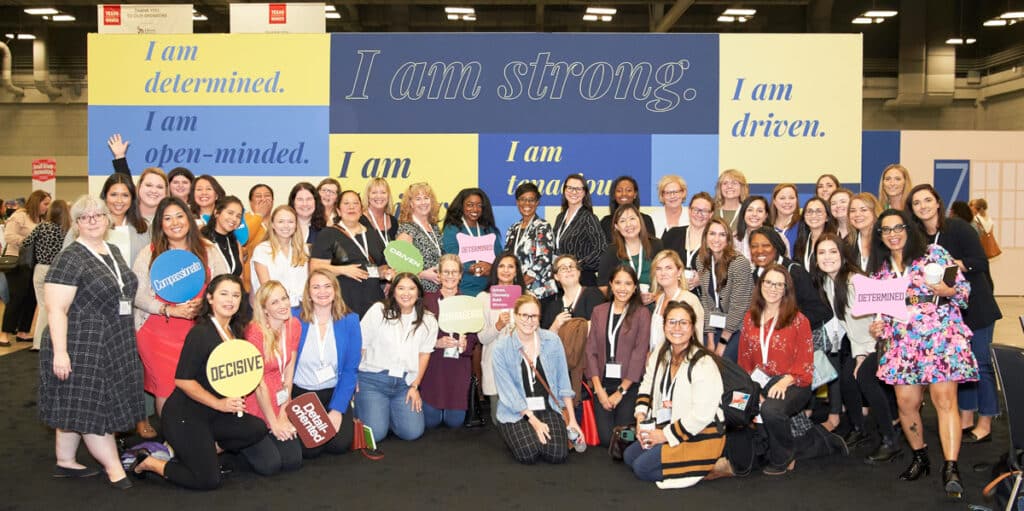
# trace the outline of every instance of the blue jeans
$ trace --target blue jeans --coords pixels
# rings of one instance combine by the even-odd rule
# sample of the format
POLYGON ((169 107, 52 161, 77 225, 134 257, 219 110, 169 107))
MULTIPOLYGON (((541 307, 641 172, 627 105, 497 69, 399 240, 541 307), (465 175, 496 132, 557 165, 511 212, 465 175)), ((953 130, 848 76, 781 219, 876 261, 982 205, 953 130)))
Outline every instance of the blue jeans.
POLYGON ((438 409, 431 406, 423 401, 423 415, 426 429, 432 429, 437 428, 443 422, 448 428, 459 428, 463 425, 466 415, 466 410, 442 409, 438 409))
MULTIPOLYGON (((740 335, 740 331, 738 330, 731 335, 723 353, 723 357, 737 363, 738 357, 738 346, 740 335)), ((709 329, 715 334, 716 343, 719 338, 720 338, 723 331, 722 329, 714 328, 709 329)), ((718 346, 711 346, 708 348, 714 350, 718 346)))
POLYGON ((405 402, 409 388, 404 379, 389 376, 387 371, 372 373, 359 371, 358 376, 358 391, 355 395, 356 413, 363 423, 372 428, 375 441, 379 442, 387 436, 389 430, 403 440, 416 440, 424 433, 424 413, 411 410, 411 404, 405 402))
POLYGON ((979 368, 979 380, 975 382, 963 383, 958 386, 958 396, 959 408, 964 411, 976 411, 982 416, 994 417, 999 415, 999 407, 994 368, 992 364, 990 346, 993 338, 994 324, 975 330, 971 342, 972 351, 977 361, 979 368))
POLYGON ((649 449, 643 449, 640 441, 635 441, 623 453, 624 463, 632 469, 637 478, 644 481, 656 482, 664 480, 662 471, 661 454, 662 446, 668 444, 658 444, 649 449))

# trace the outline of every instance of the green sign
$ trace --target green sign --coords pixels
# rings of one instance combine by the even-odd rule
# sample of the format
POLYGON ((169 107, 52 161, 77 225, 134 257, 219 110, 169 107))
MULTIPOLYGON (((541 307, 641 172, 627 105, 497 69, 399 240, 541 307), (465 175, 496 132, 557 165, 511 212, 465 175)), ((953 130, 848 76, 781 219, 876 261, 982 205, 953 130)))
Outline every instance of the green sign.
POLYGON ((389 266, 398 273, 407 272, 417 275, 423 270, 423 257, 419 250, 410 242, 402 240, 394 240, 387 244, 385 248, 385 258, 389 266))
POLYGON ((461 295, 440 299, 439 304, 439 311, 438 324, 441 330, 451 333, 465 334, 478 332, 484 328, 484 313, 482 301, 474 297, 461 295))

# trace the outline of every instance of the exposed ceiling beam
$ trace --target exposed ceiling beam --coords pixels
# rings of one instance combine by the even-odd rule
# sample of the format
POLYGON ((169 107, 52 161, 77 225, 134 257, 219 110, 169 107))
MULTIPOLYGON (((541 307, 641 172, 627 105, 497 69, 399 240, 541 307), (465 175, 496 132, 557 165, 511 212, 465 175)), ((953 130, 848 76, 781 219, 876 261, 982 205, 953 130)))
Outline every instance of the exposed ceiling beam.
POLYGON ((675 3, 658 23, 654 30, 655 33, 667 32, 679 19, 682 15, 690 6, 694 4, 695 0, 677 0, 675 3))

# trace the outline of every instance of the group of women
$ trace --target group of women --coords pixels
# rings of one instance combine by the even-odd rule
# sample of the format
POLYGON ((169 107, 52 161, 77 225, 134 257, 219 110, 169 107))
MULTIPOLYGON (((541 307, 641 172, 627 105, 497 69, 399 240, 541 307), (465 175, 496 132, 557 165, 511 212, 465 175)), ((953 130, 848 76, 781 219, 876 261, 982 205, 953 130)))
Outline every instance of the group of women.
MULTIPOLYGON (((926 385, 939 414, 945 492, 963 493, 956 462, 961 441, 987 441, 998 409, 987 345, 999 313, 976 232, 960 220, 945 218, 942 200, 930 185, 911 186, 907 170, 895 164, 883 172, 882 198, 843 189, 833 176, 821 176, 815 196, 798 208, 796 185, 779 184, 770 199, 748 195, 747 179, 736 169, 722 172, 714 196, 700 192, 684 206, 687 190, 684 178, 666 175, 657 186, 664 207, 650 217, 639 210, 637 182, 628 176, 615 180, 607 218, 597 219, 586 179, 576 173, 564 179, 560 210, 553 226, 536 212, 542 193, 530 182, 514 190, 521 219, 501 235, 486 191, 466 188, 452 200, 439 226, 439 203, 429 183, 416 183, 405 190, 397 216, 387 180, 371 180, 361 195, 332 179, 294 185, 287 204, 274 207, 273 190, 259 183, 249 191, 249 213, 210 176, 194 176, 186 169, 142 171, 137 187, 120 172, 110 176, 101 199, 82 197, 71 206, 67 246, 51 262, 42 295, 50 325, 42 335, 40 408, 44 422, 57 429, 57 476, 79 477, 98 473, 74 460, 78 439, 83 438, 115 487, 131 486, 116 455, 113 433, 130 429, 149 434, 142 389, 154 396, 163 436, 175 450, 170 462, 142 453, 129 471, 155 473, 181 486, 204 489, 219 485, 218 450, 237 451, 262 475, 296 469, 305 457, 348 451, 353 416, 370 426, 377 441, 392 433, 405 441, 419 438, 426 428, 464 424, 472 375, 478 374, 500 434, 518 462, 563 462, 579 429, 575 411, 581 396, 592 395, 600 443, 608 444, 616 427, 637 424, 639 440, 624 453, 636 476, 668 488, 690 486, 703 478, 747 473, 725 445, 747 441, 725 429, 721 407, 723 363, 736 363, 763 387, 756 430, 767 440, 762 472, 777 476, 792 470, 800 447, 793 419, 809 410, 819 350, 841 376, 828 386, 830 431, 848 416, 850 444, 867 440, 866 417, 874 419, 881 437, 868 462, 885 462, 899 456, 898 424, 914 454, 901 479, 914 480, 930 471, 919 410, 926 385), (223 397, 210 386, 203 369, 213 347, 232 337, 250 340, 264 356, 266 370, 257 391, 246 398, 223 397), (161 299, 149 285, 152 261, 169 249, 192 251, 204 264, 207 284, 195 298, 176 304, 161 299), (883 279, 908 276, 908 322, 851 316, 854 274, 883 279), (283 409, 291 397, 316 392, 340 435, 316 449, 303 448, 283 409), (485 318, 483 330, 466 335, 439 328, 442 301, 460 295, 477 297, 485 318), (383 247, 395 239, 408 240, 423 254, 424 269, 416 275, 388 267, 383 247), (492 305, 491 286, 518 286, 522 294, 510 310, 492 305), (947 281, 933 279, 930 263, 957 269, 947 281), (472 242, 474 257, 460 260, 460 244, 472 242), (126 232, 120 247, 109 233, 121 226, 126 232), (97 384, 118 392, 95 393, 97 384)), ((124 170, 125 142, 111 137, 116 168, 124 170)))

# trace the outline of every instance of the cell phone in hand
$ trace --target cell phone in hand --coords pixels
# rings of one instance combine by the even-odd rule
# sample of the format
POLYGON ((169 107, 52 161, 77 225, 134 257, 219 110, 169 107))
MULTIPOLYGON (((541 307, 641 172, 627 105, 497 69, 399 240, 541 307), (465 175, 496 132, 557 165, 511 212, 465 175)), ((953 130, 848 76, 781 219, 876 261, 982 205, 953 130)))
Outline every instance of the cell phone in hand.
POLYGON ((945 271, 943 277, 943 281, 945 285, 952 288, 955 284, 958 271, 958 266, 953 265, 945 268, 945 271))

